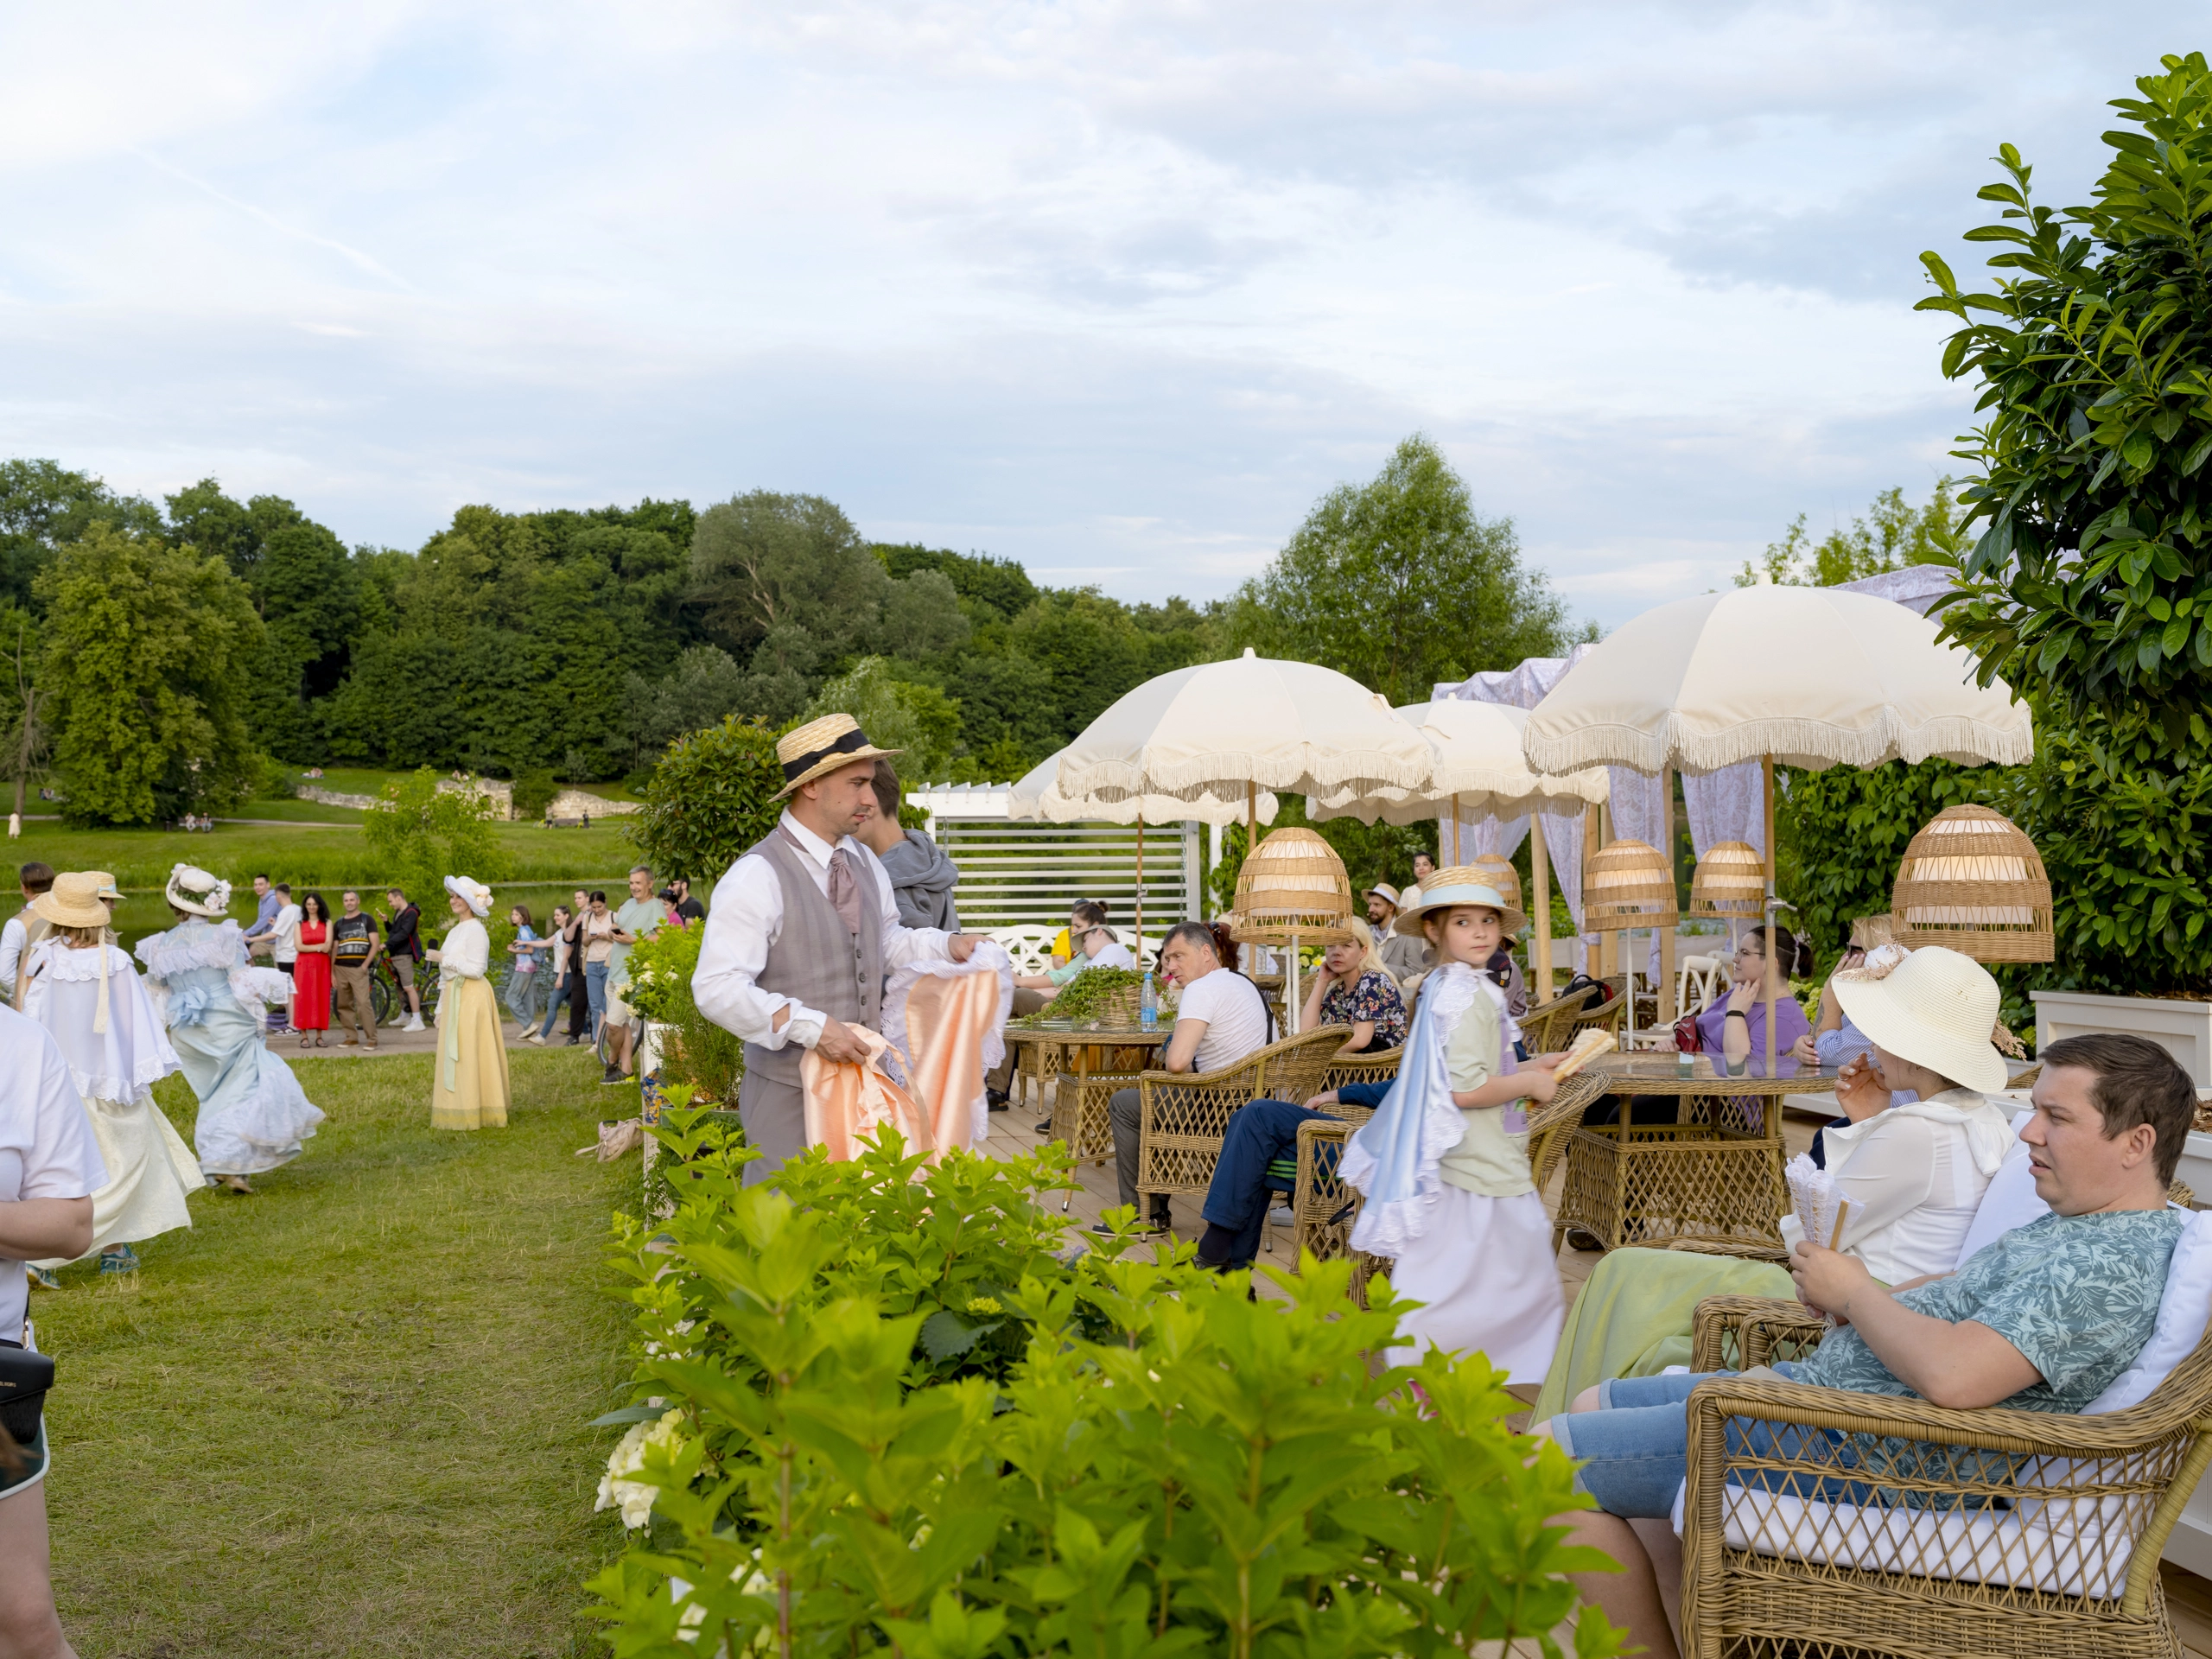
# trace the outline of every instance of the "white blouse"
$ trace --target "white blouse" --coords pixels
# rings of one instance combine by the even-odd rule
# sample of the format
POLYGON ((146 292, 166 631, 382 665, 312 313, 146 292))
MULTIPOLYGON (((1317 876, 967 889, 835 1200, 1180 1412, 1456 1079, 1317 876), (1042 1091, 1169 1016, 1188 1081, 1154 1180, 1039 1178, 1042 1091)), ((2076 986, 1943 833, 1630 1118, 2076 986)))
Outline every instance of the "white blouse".
MULTIPOLYGON (((1885 1284, 1953 1270, 1982 1197, 2013 1139, 2005 1110, 1976 1091, 1958 1088, 1923 1101, 1895 1105, 1855 1124, 1823 1130, 1827 1166, 1849 1206, 1839 1245, 1885 1284)), ((1793 1248, 1803 1235, 1794 1213, 1780 1223, 1785 1244, 1793 1248)))
POLYGON ((442 978, 484 978, 487 973, 490 958, 489 934, 483 922, 473 917, 456 922, 445 937, 441 948, 440 968, 442 978))

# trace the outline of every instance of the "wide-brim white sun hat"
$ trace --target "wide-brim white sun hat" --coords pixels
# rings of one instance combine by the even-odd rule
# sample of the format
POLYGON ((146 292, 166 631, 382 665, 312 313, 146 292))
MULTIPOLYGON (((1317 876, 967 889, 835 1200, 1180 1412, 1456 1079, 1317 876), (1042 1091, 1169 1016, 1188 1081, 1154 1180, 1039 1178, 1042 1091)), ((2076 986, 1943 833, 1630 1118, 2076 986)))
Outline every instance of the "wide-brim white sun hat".
POLYGON ((196 867, 181 862, 174 866, 163 894, 168 903, 181 911, 205 917, 221 918, 226 914, 232 891, 230 884, 196 867))
POLYGON ((442 881, 448 893, 463 899, 476 917, 480 918, 487 916, 493 901, 493 892, 485 885, 465 876, 447 875, 442 881))
POLYGON ((1509 902, 1489 880, 1487 871, 1471 866, 1457 866, 1434 871, 1420 889, 1418 903, 1400 912, 1394 922, 1395 931, 1417 938, 1425 938, 1421 918, 1460 906, 1478 906, 1500 912, 1503 934, 1510 941, 1529 921, 1526 913, 1509 902))
POLYGON ((1995 979, 1983 966, 1958 952, 1934 946, 1915 950, 1888 970, 1840 970, 1832 980, 1843 1014, 1874 1046, 1902 1059, 1926 1068, 1961 1085, 1986 1094, 2002 1090, 2008 1080, 2008 1069, 1993 1039, 2001 1007, 2001 993, 1995 979))

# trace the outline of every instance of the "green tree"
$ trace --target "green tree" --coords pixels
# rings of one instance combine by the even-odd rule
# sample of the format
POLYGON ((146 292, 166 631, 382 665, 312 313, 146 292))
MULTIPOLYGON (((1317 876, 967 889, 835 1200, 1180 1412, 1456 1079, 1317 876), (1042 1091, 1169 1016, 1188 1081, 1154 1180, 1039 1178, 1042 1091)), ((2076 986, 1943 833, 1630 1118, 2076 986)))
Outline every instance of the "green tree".
POLYGON ((736 858, 774 830, 783 808, 776 798, 785 782, 775 753, 775 731, 761 721, 730 716, 715 726, 687 734, 670 745, 655 766, 641 810, 628 820, 625 832, 647 863, 663 875, 685 875, 697 886, 718 880, 736 858))
POLYGON ((46 612, 43 679, 53 709, 55 761, 66 794, 65 816, 73 823, 149 823, 234 802, 258 779, 258 760, 245 723, 246 671, 262 642, 262 627, 245 588, 218 559, 94 521, 79 541, 61 550, 35 583, 46 612))
POLYGON ((655 681, 632 671, 626 678, 624 697, 633 764, 649 763, 668 743, 685 733, 709 726, 746 708, 747 677, 729 654, 715 645, 699 645, 684 652, 671 672, 655 681))
POLYGON ((477 789, 442 787, 435 772, 424 766, 404 779, 385 784, 380 798, 364 813, 363 834, 373 857, 390 873, 388 882, 400 887, 428 912, 436 913, 444 876, 454 874, 492 884, 505 874, 506 857, 493 828, 501 809, 492 798, 477 789))
MULTIPOLYGON (((742 661, 766 646, 776 668, 792 666, 796 646, 793 631, 801 631, 817 653, 863 649, 875 641, 892 580, 841 509, 822 497, 753 491, 710 508, 700 516, 690 554, 690 592, 709 622, 742 661)), ((756 671, 771 664, 753 662, 756 671)))
POLYGON ((1879 493, 1866 514, 1855 518, 1847 528, 1840 524, 1815 543, 1807 528, 1807 515, 1800 513, 1780 542, 1769 544, 1760 561, 1745 561, 1734 582, 1739 588, 1766 582, 1788 585, 1835 586, 1916 564, 1959 565, 1966 549, 1961 510, 1954 494, 1955 480, 1940 479, 1928 504, 1917 508, 1906 502, 1901 487, 1879 493))
POLYGON ((54 460, 0 461, 0 600, 36 610, 35 581, 62 547, 82 538, 93 523, 109 524, 132 536, 158 535, 162 528, 158 510, 142 498, 117 496, 96 476, 64 468, 54 460))
POLYGON ((903 751, 897 764, 902 778, 919 783, 943 779, 960 728, 959 706, 933 687, 895 679, 886 658, 873 657, 863 658, 848 673, 827 683, 804 713, 809 720, 834 711, 851 714, 878 747, 903 751))
POLYGON ((2212 987, 2212 899, 2202 880, 2198 838, 2212 767, 2212 734, 2202 714, 2212 692, 2212 518, 2203 468, 2212 454, 2212 79, 2202 53, 2162 58, 2162 72, 2137 80, 2138 97, 2113 101, 2131 127, 2103 135, 2113 156, 2088 206, 2060 211, 2033 203, 2031 168, 2009 143, 1999 150, 2004 178, 1982 188, 1980 199, 2002 204, 1998 222, 1967 232, 1968 241, 2003 245, 1992 290, 1966 294, 1935 252, 1922 256, 1937 292, 1920 303, 1962 321, 1944 346, 1944 373, 1980 381, 1984 422, 1956 453, 1980 470, 1961 498, 1980 533, 1965 563, 1961 596, 1936 613, 1946 634, 1975 653, 1985 682, 1999 676, 2032 697, 2038 715, 2038 756, 2022 783, 2016 818, 2036 842, 2054 880, 2060 982, 2096 989, 2212 987))
POLYGON ((1335 668, 1380 692, 1395 706, 1427 700, 1436 683, 1456 681, 1480 670, 1512 667, 1527 657, 1558 654, 1571 637, 1566 611, 1541 573, 1523 568, 1511 520, 1484 521, 1475 514, 1467 488, 1432 441, 1418 433, 1401 442, 1380 474, 1366 485, 1340 485, 1323 498, 1265 573, 1242 587, 1232 611, 1235 645, 1250 644, 1266 654, 1300 658, 1335 668))

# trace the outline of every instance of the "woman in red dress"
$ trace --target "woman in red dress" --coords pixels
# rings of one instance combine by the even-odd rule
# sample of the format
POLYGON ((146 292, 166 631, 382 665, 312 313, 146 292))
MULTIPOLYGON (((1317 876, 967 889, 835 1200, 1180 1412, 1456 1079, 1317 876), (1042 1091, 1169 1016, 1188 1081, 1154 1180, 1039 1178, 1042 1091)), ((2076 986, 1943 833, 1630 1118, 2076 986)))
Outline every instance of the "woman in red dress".
POLYGON ((308 892, 302 899, 302 918, 298 931, 298 956, 294 972, 294 1027, 302 1032, 301 1047, 322 1046, 322 1033, 329 1028, 332 1007, 332 954, 330 917, 326 902, 318 892, 308 892))

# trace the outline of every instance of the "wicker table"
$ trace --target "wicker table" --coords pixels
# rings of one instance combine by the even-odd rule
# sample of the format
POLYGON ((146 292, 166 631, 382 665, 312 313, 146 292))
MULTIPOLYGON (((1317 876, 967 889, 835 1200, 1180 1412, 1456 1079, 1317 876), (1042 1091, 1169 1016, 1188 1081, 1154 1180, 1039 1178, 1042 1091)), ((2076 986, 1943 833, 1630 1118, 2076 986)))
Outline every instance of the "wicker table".
MULTIPOLYGON (((1672 1124, 1565 1124, 1545 1139, 1564 1146, 1567 1170, 1554 1224, 1554 1247, 1569 1227, 1592 1233, 1608 1249, 1627 1243, 1662 1245, 1677 1237, 1733 1239, 1779 1249, 1777 1221, 1787 1208, 1779 1098, 1834 1079, 1835 1072, 1806 1069, 1788 1078, 1718 1076, 1711 1055, 1694 1055, 1686 1069, 1676 1058, 1615 1054, 1602 1057, 1588 1069, 1604 1078, 1605 1093, 1626 1098, 1640 1095, 1676 1097, 1679 1120, 1672 1124)), ((1559 1152, 1550 1144, 1537 1152, 1538 1179, 1544 1179, 1559 1152)))
POLYGON ((1107 1026, 1085 1028, 1028 1027, 1009 1022, 1003 1033, 1007 1043, 1031 1049, 1036 1056, 1033 1075, 1039 1082, 1040 1103, 1049 1055, 1057 1057, 1058 1082, 1051 1121, 1052 1136, 1067 1141, 1075 1157, 1103 1163, 1113 1154, 1109 1099, 1116 1090, 1136 1086, 1139 1075, 1151 1064, 1154 1052, 1169 1039, 1173 1027, 1164 1024, 1151 1032, 1131 1027, 1107 1026))

